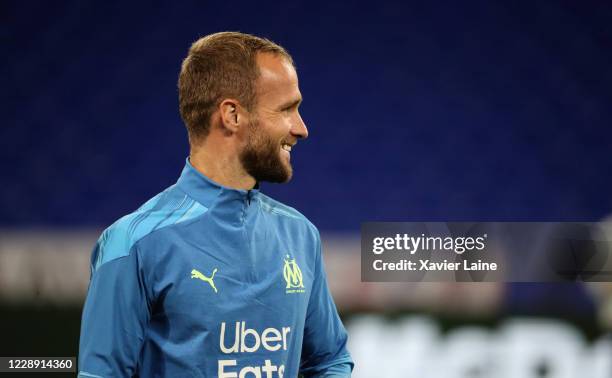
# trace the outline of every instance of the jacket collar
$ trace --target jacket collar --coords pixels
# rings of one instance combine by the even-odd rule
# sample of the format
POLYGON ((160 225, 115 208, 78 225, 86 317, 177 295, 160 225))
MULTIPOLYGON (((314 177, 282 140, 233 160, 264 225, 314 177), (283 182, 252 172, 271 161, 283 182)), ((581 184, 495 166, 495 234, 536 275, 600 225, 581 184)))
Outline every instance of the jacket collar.
POLYGON ((208 208, 209 208, 221 194, 224 198, 244 200, 250 202, 259 192, 259 183, 257 183, 253 189, 249 190, 236 189, 224 186, 212 180, 194 168, 187 157, 186 163, 177 182, 177 186, 192 198, 208 208))

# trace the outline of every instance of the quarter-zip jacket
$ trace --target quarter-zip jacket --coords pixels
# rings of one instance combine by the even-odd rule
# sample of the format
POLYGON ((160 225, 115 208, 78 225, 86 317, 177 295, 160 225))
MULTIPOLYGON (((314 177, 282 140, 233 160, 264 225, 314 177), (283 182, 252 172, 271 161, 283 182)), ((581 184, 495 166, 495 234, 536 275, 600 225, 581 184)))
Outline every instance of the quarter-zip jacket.
POLYGON ((258 189, 238 190, 221 186, 198 172, 188 160, 178 182, 147 202, 136 211, 120 219, 104 231, 94 247, 91 259, 91 278, 82 317, 79 357, 79 377, 174 377, 267 378, 304 376, 309 377, 349 377, 353 363, 346 348, 347 336, 328 289, 322 260, 320 235, 315 227, 299 212, 264 195, 258 189))

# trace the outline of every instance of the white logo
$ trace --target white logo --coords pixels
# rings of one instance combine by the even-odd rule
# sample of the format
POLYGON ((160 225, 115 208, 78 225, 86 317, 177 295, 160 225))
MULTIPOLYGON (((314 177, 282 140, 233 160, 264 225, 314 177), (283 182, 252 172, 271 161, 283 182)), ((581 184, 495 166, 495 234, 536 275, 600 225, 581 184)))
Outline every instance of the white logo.
MULTIPOLYGON (((219 346, 221 351, 225 354, 250 353, 258 352, 262 348, 270 352, 276 352, 280 350, 287 350, 287 343, 288 335, 291 331, 291 327, 282 327, 280 330, 272 327, 266 328, 260 333, 254 329, 246 328, 246 321, 238 321, 234 323, 233 338, 229 347, 225 344, 226 334, 226 329, 232 326, 227 327, 225 322, 221 323, 219 346)), ((242 366, 239 371, 235 370, 230 371, 229 368, 237 365, 237 359, 226 359, 218 361, 218 378, 246 378, 248 373, 252 373, 254 377, 261 377, 264 372, 266 378, 273 378, 273 373, 277 373, 276 377, 283 378, 285 366, 273 364, 271 359, 265 359, 264 363, 260 366, 242 366)), ((231 331, 228 332, 231 340, 231 331)))

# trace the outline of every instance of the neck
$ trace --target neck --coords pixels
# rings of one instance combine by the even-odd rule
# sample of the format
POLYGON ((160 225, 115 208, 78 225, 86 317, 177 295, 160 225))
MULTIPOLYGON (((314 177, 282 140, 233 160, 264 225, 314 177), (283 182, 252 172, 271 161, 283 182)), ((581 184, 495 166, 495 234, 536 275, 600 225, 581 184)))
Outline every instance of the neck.
POLYGON ((256 185, 256 180, 245 171, 239 159, 239 152, 236 146, 224 140, 213 137, 212 133, 202 142, 191 146, 190 157, 190 162, 195 169, 213 181, 223 186, 235 189, 248 190, 252 189, 256 185))

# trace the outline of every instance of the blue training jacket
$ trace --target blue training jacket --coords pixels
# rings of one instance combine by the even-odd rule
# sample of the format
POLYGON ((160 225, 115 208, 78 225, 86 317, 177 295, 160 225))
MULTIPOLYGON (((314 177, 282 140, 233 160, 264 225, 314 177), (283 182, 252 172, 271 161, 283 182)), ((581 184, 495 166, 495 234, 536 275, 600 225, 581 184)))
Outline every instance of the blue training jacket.
POLYGON ((346 348, 347 336, 329 292, 323 267, 320 236, 316 228, 299 212, 264 195, 257 190, 237 190, 221 186, 199 173, 188 160, 178 182, 147 202, 136 211, 120 219, 102 233, 93 251, 91 261, 91 279, 82 317, 79 356, 79 377, 156 377, 293 378, 301 374, 307 377, 350 377, 353 363, 346 348))

